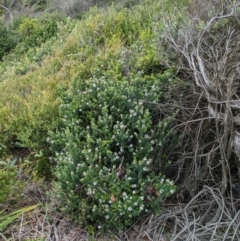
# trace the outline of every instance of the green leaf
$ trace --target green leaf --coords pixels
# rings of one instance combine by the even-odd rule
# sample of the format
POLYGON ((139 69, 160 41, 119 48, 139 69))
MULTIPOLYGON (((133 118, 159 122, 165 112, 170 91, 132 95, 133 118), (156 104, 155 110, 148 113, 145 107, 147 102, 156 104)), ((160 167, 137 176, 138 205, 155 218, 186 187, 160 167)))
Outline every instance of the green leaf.
POLYGON ((12 222, 23 214, 32 210, 39 206, 41 204, 35 204, 37 205, 28 206, 30 207, 25 207, 9 214, 2 216, 0 216, 0 230, 1 232, 5 230, 8 225, 12 223, 12 222))

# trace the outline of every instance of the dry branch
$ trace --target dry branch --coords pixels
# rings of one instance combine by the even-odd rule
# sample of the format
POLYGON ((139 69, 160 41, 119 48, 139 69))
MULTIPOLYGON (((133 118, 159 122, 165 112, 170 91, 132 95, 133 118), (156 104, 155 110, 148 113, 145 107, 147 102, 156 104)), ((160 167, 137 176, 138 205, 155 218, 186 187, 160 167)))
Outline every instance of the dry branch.
POLYGON ((148 226, 148 233, 152 240, 158 240, 161 230, 165 230, 165 234, 167 233, 171 237, 170 241, 206 241, 210 240, 217 241, 221 241, 240 240, 240 232, 239 228, 240 222, 240 211, 236 211, 232 210, 231 203, 227 202, 222 194, 220 189, 212 188, 206 186, 187 204, 179 204, 173 208, 168 203, 160 216, 153 219, 151 226, 148 226), (215 213, 221 208, 221 212, 217 219, 215 213))
MULTIPOLYGON (((197 189, 200 183, 207 185, 217 185, 224 196, 226 192, 232 175, 237 175, 237 173, 232 173, 233 167, 239 167, 238 171, 240 175, 240 167, 239 163, 240 155, 240 141, 238 141, 240 126, 239 98, 240 92, 240 24, 239 20, 240 16, 240 2, 234 5, 234 1, 230 1, 223 4, 223 1, 203 1, 195 0, 192 7, 188 8, 188 15, 184 15, 180 28, 176 28, 171 20, 165 19, 165 22, 168 27, 164 36, 162 42, 170 50, 166 55, 171 56, 173 51, 177 57, 177 61, 168 58, 167 66, 174 65, 189 78, 193 80, 194 87, 192 89, 193 94, 191 100, 187 99, 178 104, 181 111, 179 117, 181 121, 175 128, 180 128, 185 131, 182 140, 183 145, 179 148, 182 153, 181 162, 179 166, 185 167, 180 170, 185 172, 184 185, 188 190, 191 183, 192 189, 197 189)), ((192 196, 196 195, 197 190, 189 190, 192 196)))
MULTIPOLYGON (((163 229, 169 232, 172 241, 205 241, 209 240, 220 241, 240 240, 240 215, 239 206, 240 188, 237 184, 240 180, 240 42, 240 3, 235 4, 234 1, 219 1, 195 0, 182 19, 181 24, 177 24, 171 19, 165 19, 166 31, 161 40, 161 46, 165 46, 161 54, 165 55, 165 66, 175 66, 178 71, 187 81, 191 81, 189 88, 178 103, 174 103, 174 107, 180 110, 178 114, 178 124, 174 126, 175 131, 182 134, 178 147, 175 152, 177 159, 172 166, 175 171, 175 179, 181 187, 182 198, 187 204, 178 203, 178 207, 169 212, 171 206, 167 205, 167 209, 160 215, 149 233, 159 234, 163 229)), ((164 105, 159 105, 159 109, 164 112, 164 105)), ((157 240, 157 236, 149 235, 153 240, 157 240)))

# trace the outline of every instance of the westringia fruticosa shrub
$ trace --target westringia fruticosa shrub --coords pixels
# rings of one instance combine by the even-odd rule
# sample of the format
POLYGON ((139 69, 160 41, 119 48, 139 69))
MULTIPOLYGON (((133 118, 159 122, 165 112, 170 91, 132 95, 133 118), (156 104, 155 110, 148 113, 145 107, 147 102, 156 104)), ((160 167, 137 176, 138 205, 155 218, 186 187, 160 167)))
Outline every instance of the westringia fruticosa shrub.
POLYGON ((116 228, 122 230, 133 223, 136 218, 145 213, 160 212, 162 201, 176 190, 173 182, 165 178, 160 172, 161 165, 170 147, 170 142, 174 143, 173 134, 170 130, 171 119, 160 118, 156 106, 164 94, 160 87, 167 83, 171 73, 166 73, 153 76, 144 76, 140 71, 127 79, 120 81, 114 81, 105 76, 92 78, 88 80, 74 80, 72 94, 65 97, 65 103, 60 108, 62 119, 62 124, 56 134, 52 134, 48 140, 55 152, 56 172, 59 196, 62 201, 62 209, 67 212, 77 221, 101 230, 108 228, 116 228))

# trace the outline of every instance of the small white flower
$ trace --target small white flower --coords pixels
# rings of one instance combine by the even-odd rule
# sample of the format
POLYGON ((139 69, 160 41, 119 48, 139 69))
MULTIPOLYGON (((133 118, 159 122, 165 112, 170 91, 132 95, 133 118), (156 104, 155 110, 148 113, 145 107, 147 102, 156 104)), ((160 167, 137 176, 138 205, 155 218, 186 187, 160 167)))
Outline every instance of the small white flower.
POLYGON ((87 192, 88 195, 91 195, 92 194, 92 190, 89 188, 87 192))
POLYGON ((108 219, 109 219, 109 215, 106 215, 105 218, 108 219))
POLYGON ((93 182, 93 185, 96 186, 97 184, 97 182, 93 182))
POLYGON ((128 198, 128 197, 126 193, 125 191, 122 195, 124 199, 128 198))
POLYGON ((128 207, 128 211, 132 211, 132 207, 128 207))
POLYGON ((173 194, 174 192, 173 188, 172 190, 171 188, 170 193, 173 194))
POLYGON ((102 228, 101 225, 98 225, 98 229, 101 229, 102 228))

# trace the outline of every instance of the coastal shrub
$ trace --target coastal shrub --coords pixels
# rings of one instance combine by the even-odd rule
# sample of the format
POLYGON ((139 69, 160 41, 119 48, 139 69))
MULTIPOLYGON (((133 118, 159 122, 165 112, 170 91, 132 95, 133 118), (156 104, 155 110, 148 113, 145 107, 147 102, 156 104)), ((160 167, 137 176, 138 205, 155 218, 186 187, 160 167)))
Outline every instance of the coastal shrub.
POLYGON ((136 73, 141 70, 148 74, 161 71, 158 56, 158 47, 150 20, 157 20, 156 7, 150 5, 147 13, 144 6, 140 6, 134 11, 123 9, 116 10, 113 6, 105 11, 95 8, 88 12, 81 21, 59 18, 56 14, 48 16, 45 20, 25 17, 15 19, 11 27, 16 34, 18 44, 14 51, 4 57, 4 62, 0 62, 0 135, 1 143, 9 149, 18 146, 27 147, 38 151, 46 147, 45 143, 47 132, 54 129, 58 120, 58 106, 61 102, 60 97, 68 88, 69 83, 77 76, 82 79, 89 79, 92 75, 99 76, 104 74, 113 80, 121 80, 122 76, 127 76, 131 73, 136 73), (50 37, 55 34, 55 29, 46 32, 50 38, 43 42, 45 35, 41 34, 47 23, 57 22, 58 38, 50 37))
POLYGON ((16 51, 19 52, 23 52, 27 50, 32 47, 39 46, 43 43, 48 39, 56 35, 57 33, 57 24, 55 21, 51 21, 45 20, 47 21, 41 21, 35 18, 24 17, 16 30, 16 34, 18 37, 20 42, 17 47, 16 51))
POLYGON ((0 135, 2 142, 2 144, 12 149, 16 147, 25 147, 37 150, 39 150, 45 146, 46 142, 46 138, 48 130, 54 128, 56 124, 58 115, 58 108, 60 101, 57 96, 56 89, 56 84, 53 79, 49 77, 48 81, 44 81, 42 77, 35 72, 12 80, 9 82, 5 81, 1 82, 0 111, 0 135), (47 88, 44 86, 47 85, 47 88))
POLYGON ((72 94, 65 96, 65 101, 60 107, 62 122, 56 133, 52 133, 48 140, 55 155, 52 161, 56 164, 55 175, 56 173, 59 197, 62 203, 62 210, 70 214, 72 218, 93 228, 103 230, 113 228, 122 230, 131 224, 144 213, 159 213, 161 209, 161 204, 166 197, 174 193, 175 189, 173 182, 165 178, 160 171, 170 147, 174 142, 175 137, 170 127, 174 117, 170 118, 161 118, 155 106, 164 95, 161 87, 169 83, 170 72, 153 76, 139 72, 128 78, 124 78, 120 81, 114 81, 106 76, 94 77, 86 81, 76 78, 73 84, 72 94))

